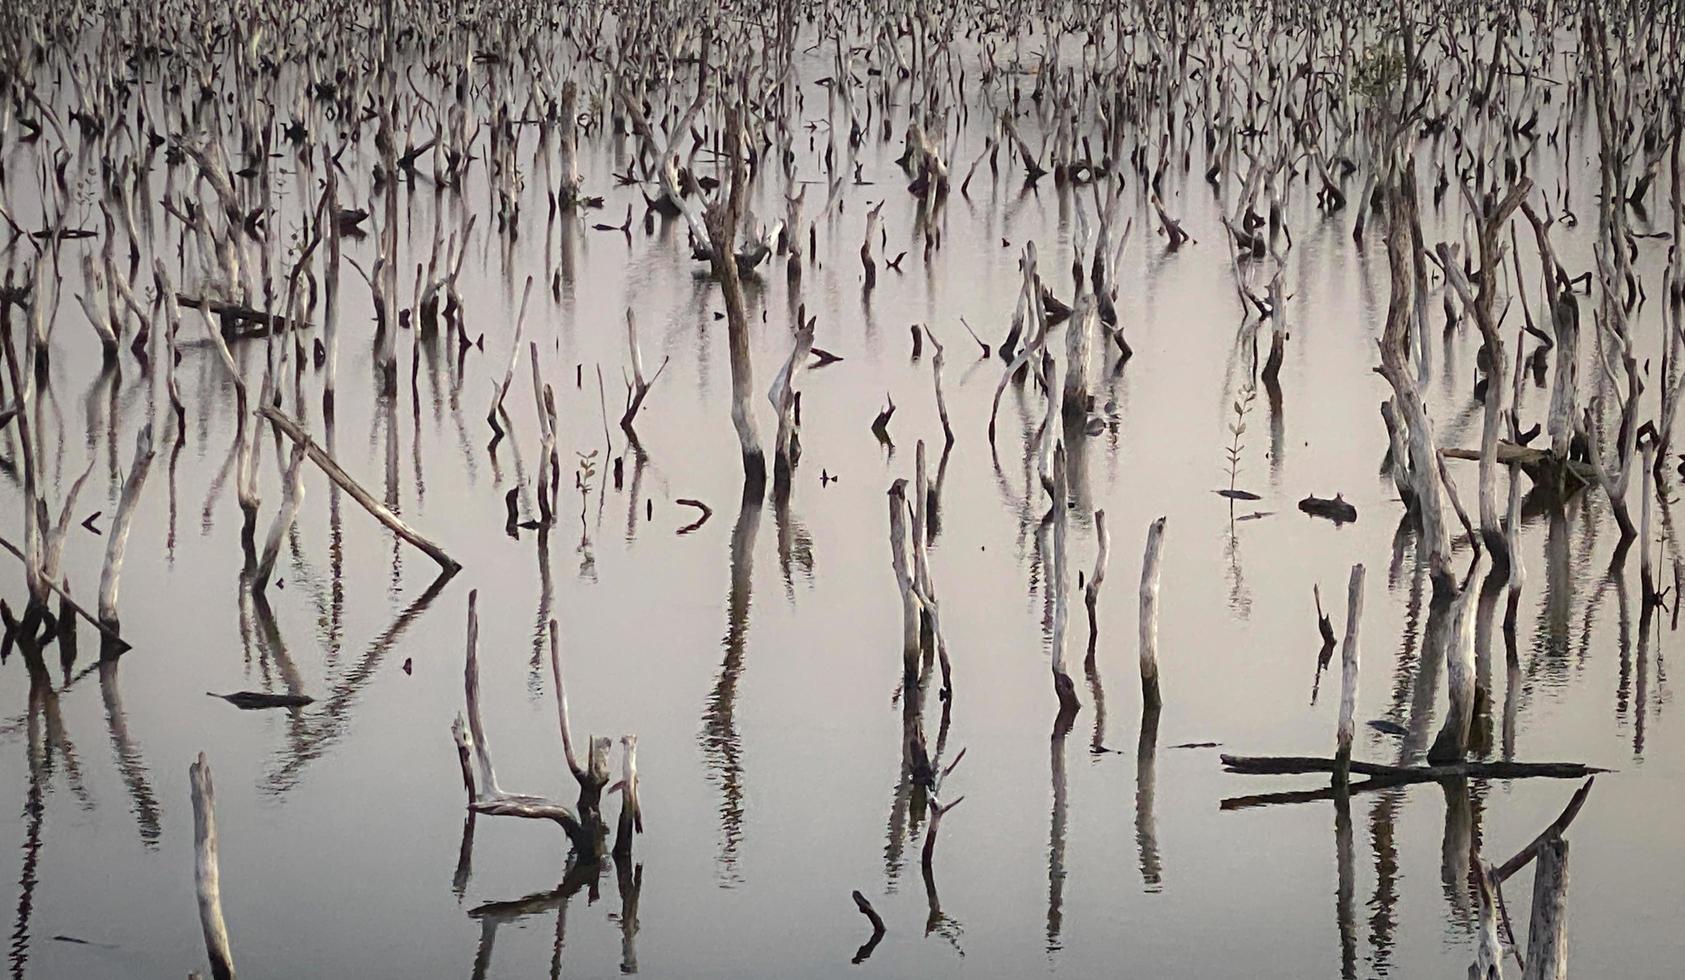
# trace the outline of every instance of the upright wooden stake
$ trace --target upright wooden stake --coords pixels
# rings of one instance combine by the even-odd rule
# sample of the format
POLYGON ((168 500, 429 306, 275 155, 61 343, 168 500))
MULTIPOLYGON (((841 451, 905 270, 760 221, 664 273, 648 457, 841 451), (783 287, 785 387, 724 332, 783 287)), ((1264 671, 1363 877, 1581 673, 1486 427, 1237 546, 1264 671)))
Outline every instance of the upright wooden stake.
POLYGON ((1568 841, 1556 835, 1543 843, 1537 854, 1527 956, 1522 980, 1566 980, 1568 973, 1567 889, 1568 885, 1568 841))
POLYGON ((1474 597, 1478 594, 1485 565, 1485 552, 1477 552, 1463 586, 1452 605, 1452 624, 1446 640, 1447 681, 1450 704, 1444 723, 1426 757, 1431 764, 1462 762, 1467 757, 1475 707, 1476 668, 1474 650, 1474 597))
POLYGON ((1342 651, 1342 685, 1337 732, 1336 765, 1332 780, 1338 788, 1349 784, 1351 749, 1355 731, 1354 716, 1358 690, 1359 668, 1359 629, 1363 605, 1364 567, 1360 562, 1352 567, 1349 580, 1346 630, 1342 651))
POLYGON ((1139 634, 1140 638, 1140 669, 1144 710, 1156 709, 1162 706, 1157 658, 1157 623, 1162 543, 1167 517, 1160 517, 1150 525, 1146 542, 1141 583, 1139 592, 1140 606, 1139 634))
POLYGON ((901 600, 903 613, 903 649, 904 683, 915 684, 919 667, 920 643, 920 624, 918 603, 913 591, 913 578, 908 564, 907 531, 906 479, 897 479, 888 490, 891 562, 901 600))
POLYGON ((137 435, 135 452, 130 471, 124 483, 110 531, 99 593, 99 614, 102 624, 114 631, 118 629, 117 603, 120 577, 130 527, 154 454, 151 423, 147 422, 137 435))
POLYGON ((1085 599, 1089 628, 1089 642, 1085 665, 1086 670, 1092 673, 1096 666, 1095 662, 1097 633, 1097 604, 1099 591, 1103 583, 1109 558, 1109 533, 1107 529, 1104 509, 1096 509, 1094 519, 1097 550, 1093 571, 1085 587, 1085 599))
POLYGON ((215 814, 214 790, 211 772, 206 754, 201 752, 189 770, 194 821, 195 867, 195 883, 202 929, 213 978, 217 980, 235 980, 235 968, 220 899, 220 879, 218 863, 218 838, 215 814))

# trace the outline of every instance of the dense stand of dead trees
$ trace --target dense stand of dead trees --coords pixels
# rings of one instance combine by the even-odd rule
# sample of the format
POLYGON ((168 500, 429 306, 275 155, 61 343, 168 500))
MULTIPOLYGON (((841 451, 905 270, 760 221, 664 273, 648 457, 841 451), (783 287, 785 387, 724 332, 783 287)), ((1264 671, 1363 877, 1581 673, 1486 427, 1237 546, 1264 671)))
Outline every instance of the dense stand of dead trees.
MULTIPOLYGON (((470 351, 462 278, 472 240, 523 234, 522 205, 542 191, 548 224, 578 220, 610 178, 637 185, 652 219, 677 218, 722 301, 745 501, 762 497, 768 468, 754 397, 752 278, 773 253, 784 255, 795 308, 771 387, 773 495, 787 500, 801 457, 799 385, 820 325, 799 301, 803 265, 816 263, 817 220, 834 221, 863 142, 903 134, 901 158, 926 260, 940 247, 952 181, 966 201, 985 158, 988 181, 1067 194, 1078 220, 1068 304, 1061 270, 1025 241, 1015 310, 999 312, 1001 367, 986 433, 993 448, 1002 396, 1014 384, 1039 393, 1025 459, 1037 524, 1057 732, 1083 707, 1066 659, 1073 474, 1101 387, 1132 355, 1119 265, 1136 216, 1167 256, 1193 246, 1178 178, 1201 141, 1245 326, 1267 387, 1289 371, 1292 235, 1285 218, 1297 187, 1365 248, 1383 234, 1388 303, 1378 346, 1389 471, 1443 607, 1449 711, 1421 766, 1352 761, 1363 568, 1350 578, 1339 727, 1332 759, 1230 759, 1237 772, 1331 772, 1340 788, 1474 776, 1572 775, 1586 766, 1478 760, 1470 733, 1480 706, 1475 649, 1486 564, 1508 585, 1509 631, 1525 581, 1518 544, 1523 476, 1559 508, 1577 493, 1600 493, 1619 529, 1618 569, 1638 542, 1646 612, 1661 600, 1650 521, 1680 396, 1685 294, 1679 52, 1685 21, 1677 6, 1482 2, 1417 8, 1390 0, 1288 3, 1246 18, 1214 4, 1069 5, 1054 12, 960 1, 935 11, 901 0, 838 6, 744 0, 718 5, 568 4, 561 19, 522 1, 462 18, 434 3, 388 0, 371 12, 333 3, 174 5, 128 10, 22 0, 0 28, 0 215, 8 229, 0 313, 5 368, 0 420, 19 474, 26 611, 16 630, 31 639, 88 620, 113 654, 125 648, 118 598, 133 523, 157 455, 181 449, 189 412, 176 380, 182 309, 195 310, 233 389, 232 494, 242 513, 247 583, 261 596, 303 504, 305 461, 450 577, 459 562, 361 485, 331 450, 340 344, 367 343, 380 400, 400 400, 401 337, 443 336, 470 351), (71 292, 108 369, 139 368, 147 397, 106 537, 94 614, 75 602, 63 555, 84 473, 52 508, 37 410, 71 292), (1479 448, 1444 447, 1423 388, 1436 294, 1450 329, 1467 320, 1478 329, 1479 448), (1565 157, 1583 128, 1595 134, 1598 187, 1591 268, 1566 268, 1555 245, 1579 220, 1571 182, 1546 183, 1534 150, 1546 145, 1565 157), (1657 310, 1640 270, 1635 215, 1667 201, 1672 242, 1657 310), (798 61, 817 52, 828 63, 823 154, 797 169, 806 103, 798 61), (260 550, 260 423, 291 446, 260 550), (403 228, 406 201, 427 190, 458 205, 483 189, 484 230, 467 206, 436 208, 429 247, 403 228), (373 329, 344 330, 340 274, 350 263, 369 293, 373 329), (584 173, 582 137, 628 151, 625 175, 584 173), (1526 363, 1552 370, 1549 404, 1529 415, 1522 378, 1526 363), (1656 413, 1646 399, 1648 322, 1661 321, 1656 413), (1470 516, 1447 459, 1478 463, 1470 516), (1430 243, 1426 211, 1447 213, 1448 240, 1430 243), (230 347, 262 344, 258 374, 230 347), (134 87, 173 93, 135 111, 134 87), (770 196, 783 208, 769 224, 751 206, 770 196), (305 368, 321 368, 319 424, 305 368), (290 176, 296 193, 290 212, 274 188, 290 176), (1088 38, 1074 53, 1057 42, 1074 30, 1088 38), (982 142, 963 132, 975 108, 982 142), (806 209, 808 181, 827 193, 806 209)), ((956 689, 929 553, 942 477, 931 484, 920 439, 914 476, 889 488, 891 564, 902 609, 903 778, 931 808, 923 860, 933 923, 940 916, 931 866, 943 803, 943 745, 956 689), (924 747, 924 690, 939 669, 942 722, 934 756, 924 747)), ((454 730, 472 812, 553 819, 586 861, 603 851, 609 745, 593 738, 580 759, 571 745, 554 622, 549 635, 564 754, 580 790, 575 804, 502 792, 492 771, 478 701, 474 598, 470 596, 466 723, 454 730)), ((1150 759, 1162 697, 1157 632, 1165 518, 1149 526, 1138 596, 1143 758, 1150 759)), ((556 523, 561 426, 538 340, 526 344, 538 431, 538 527, 556 523)), ((486 418, 503 438, 535 282, 560 295, 560 268, 528 276, 517 315, 492 334, 510 355, 486 418)), ((624 434, 637 455, 636 423, 668 359, 647 378, 633 309, 627 309, 624 434)), ((883 197, 865 211, 859 256, 865 291, 899 266, 883 197)), ((1567 847, 1540 844, 1535 930, 1552 933, 1567 847)), ((640 826, 634 737, 624 737, 617 854, 640 826)), ((1110 537, 1095 510, 1096 566, 1085 588, 1091 674, 1110 537)), ((946 452, 956 441, 943 387, 945 322, 914 328, 932 343, 932 384, 946 452)), ((194 769, 195 813, 211 807, 204 760, 194 769)), ((234 972, 223 934, 212 972, 234 972)), ((1557 962, 1544 939, 1527 973, 1557 962)), ((874 427, 886 443, 893 399, 874 427)), ((1498 969, 1482 931, 1485 976, 1498 969)), ((1484 897, 1504 876, 1482 873, 1484 897)))

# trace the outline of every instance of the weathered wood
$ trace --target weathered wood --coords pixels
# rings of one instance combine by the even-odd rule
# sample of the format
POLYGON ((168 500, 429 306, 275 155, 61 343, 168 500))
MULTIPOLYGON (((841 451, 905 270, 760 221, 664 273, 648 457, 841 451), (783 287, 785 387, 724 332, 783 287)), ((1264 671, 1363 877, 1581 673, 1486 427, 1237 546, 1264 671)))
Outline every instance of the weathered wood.
POLYGON ((1044 568, 1051 568, 1045 579, 1052 598, 1051 663, 1054 689, 1059 703, 1056 730, 1065 729, 1081 706, 1067 665, 1065 636, 1068 619, 1068 567, 1066 543, 1067 533, 1068 490, 1065 448, 1061 445, 1054 450, 1050 531, 1051 557, 1044 548, 1044 568))
POLYGON ((1458 762, 1468 754, 1475 710, 1476 665, 1475 660, 1475 599, 1481 587, 1486 556, 1485 551, 1477 551, 1461 589, 1451 607, 1452 624, 1446 641, 1447 680, 1449 707, 1441 729, 1427 755, 1428 762, 1436 764, 1458 762))
POLYGON ((909 563, 907 547, 907 523, 906 480, 902 478, 893 482, 888 492, 889 514, 889 539, 891 563, 902 605, 903 679, 905 684, 916 684, 920 651, 920 629, 919 606, 913 590, 913 578, 909 563))
POLYGON ((305 457, 305 451, 303 445, 295 445, 285 478, 285 490, 281 506, 269 531, 258 567, 253 577, 253 590, 262 593, 270 579, 286 532, 293 524, 304 497, 302 465, 305 457))
POLYGON ((454 575, 462 567, 438 545, 408 525, 377 500, 340 467, 338 463, 307 434, 298 423, 271 405, 262 405, 257 412, 296 444, 303 446, 306 453, 332 482, 346 492, 374 517, 400 538, 419 549, 438 564, 445 575, 454 575))
POLYGON ((214 789, 210 767, 205 753, 201 752, 189 770, 194 823, 195 867, 195 883, 201 926, 213 977, 217 980, 235 980, 235 968, 221 902, 219 862, 219 843, 216 823, 214 789))
POLYGON ((1535 874, 1531 918, 1522 980, 1565 980, 1568 976, 1568 931, 1567 918, 1568 860, 1569 846, 1567 841, 1559 836, 1552 836, 1540 846, 1535 874))
POLYGON ((943 387, 943 372, 945 364, 945 349, 938 337, 926 327, 925 331, 935 351, 931 360, 934 390, 939 419, 942 424, 946 446, 952 446, 955 440, 953 429, 951 425, 943 387))
POLYGON ((1091 400, 1089 385, 1089 367, 1092 338, 1097 322, 1097 307, 1093 296, 1085 293, 1076 300, 1075 307, 1065 327, 1067 333, 1066 366, 1062 403, 1062 414, 1068 419, 1082 420, 1086 418, 1091 400))
POLYGON ((473 765, 474 741, 468 731, 463 715, 459 712, 453 722, 451 728, 453 740, 457 748, 460 769, 466 795, 466 802, 470 807, 477 797, 476 780, 473 765))
POLYGON ((642 812, 638 792, 638 777, 636 763, 637 735, 628 734, 621 737, 623 753, 622 777, 619 784, 622 803, 617 826, 617 831, 612 853, 618 861, 630 856, 633 849, 634 836, 643 832, 642 812))
MULTIPOLYGON (((469 801, 470 813, 544 820, 556 823, 568 837, 573 853, 580 861, 593 862, 599 858, 603 831, 597 807, 603 787, 607 784, 607 739, 592 739, 586 764, 580 763, 574 752, 568 722, 567 699, 558 660, 555 621, 551 621, 551 668, 566 760, 581 788, 577 807, 543 797, 505 792, 497 782, 481 717, 477 651, 478 637, 477 589, 469 595, 467 650, 464 679, 469 730, 472 736, 472 747, 479 765, 478 793, 469 801)), ((459 761, 463 750, 463 741, 458 741, 459 761)))
POLYGON ((1583 807, 1595 782, 1595 776, 1590 776, 1572 796, 1561 814, 1531 842, 1493 871, 1495 882, 1501 884, 1517 873, 1535 858, 1548 841, 1562 836, 1583 807))
POLYGON ((670 360, 665 355, 654 376, 646 380, 637 335, 636 322, 633 310, 629 306, 626 311, 627 334, 629 355, 632 371, 632 378, 628 386, 627 404, 619 423, 622 429, 631 432, 633 423, 650 389, 663 372, 670 360))
POLYGON ((101 579, 98 604, 100 621, 114 632, 120 628, 117 607, 120 578, 130 527, 154 454, 151 423, 147 421, 137 435, 135 451, 129 474, 125 480, 107 540, 107 547, 101 579))
MULTIPOLYGON (((1579 763, 1534 763, 1503 761, 1469 761, 1442 765, 1398 766, 1354 761, 1350 762, 1350 772, 1396 783, 1426 782, 1459 777, 1494 779, 1543 778, 1575 779, 1609 771, 1579 763)), ((1315 757, 1239 756, 1224 754, 1219 757, 1226 771, 1245 775, 1272 775, 1332 773, 1339 764, 1336 759, 1315 757)))
POLYGON ((1162 704, 1157 649, 1158 624, 1157 620, 1163 538, 1167 518, 1161 516, 1149 526, 1145 548, 1142 575, 1139 591, 1139 660, 1144 710, 1158 709, 1162 704))
POLYGON ((1334 782, 1337 787, 1349 784, 1352 744, 1355 733, 1354 717, 1359 684, 1359 640, 1365 572, 1364 566, 1360 563, 1352 566, 1349 580, 1346 628, 1342 650, 1342 683, 1337 728, 1334 782))
POLYGON ((1477 850, 1472 856, 1475 863, 1474 878, 1476 882, 1479 905, 1478 934, 1475 960, 1469 971, 1469 980, 1502 980, 1502 946, 1499 938, 1496 891, 1490 866, 1480 862, 1477 850))
POLYGON ((816 320, 805 317, 805 307, 798 307, 795 324, 792 333, 792 350, 769 389, 767 397, 778 420, 774 458, 775 483, 782 480, 786 485, 794 471, 799 455, 799 448, 795 421, 796 383, 797 377, 808 359, 815 333, 816 320))
POLYGON ((299 694, 280 694, 265 692, 241 691, 228 694, 217 694, 209 691, 206 695, 224 700, 244 710, 251 710, 282 707, 287 708, 301 707, 314 703, 314 698, 299 694))

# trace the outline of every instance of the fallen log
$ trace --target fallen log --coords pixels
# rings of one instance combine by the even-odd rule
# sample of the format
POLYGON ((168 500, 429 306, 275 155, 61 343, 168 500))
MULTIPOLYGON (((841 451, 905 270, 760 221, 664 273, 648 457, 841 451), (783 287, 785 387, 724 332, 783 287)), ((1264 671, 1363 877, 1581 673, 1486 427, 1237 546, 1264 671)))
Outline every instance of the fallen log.
POLYGON ((436 544, 409 526, 378 501, 344 471, 330 455, 324 450, 292 419, 272 406, 264 404, 257 412, 272 423, 295 444, 302 446, 305 452, 332 481, 360 504, 368 512, 400 538, 415 546, 439 564, 445 576, 454 575, 462 567, 436 544))
MULTIPOLYGON (((118 631, 101 622, 99 618, 74 601, 64 587, 48 580, 46 586, 59 596, 61 601, 61 608, 68 608, 95 628, 100 631, 103 637, 103 648, 107 654, 119 654, 131 649, 131 645, 121 638, 118 631)), ((0 536, 0 547, 22 560, 27 561, 22 550, 4 538, 0 536)))
POLYGON ((281 694, 247 691, 241 691, 228 694, 218 694, 214 692, 206 692, 208 696, 224 700, 243 710, 250 710, 282 707, 289 708, 307 706, 315 701, 311 696, 292 694, 281 694))
MULTIPOLYGON (((1398 784, 1435 781, 1458 777, 1491 779, 1546 778, 1576 779, 1610 771, 1580 763, 1555 762, 1537 763, 1502 761, 1470 761, 1440 765, 1400 766, 1353 761, 1349 763, 1351 773, 1375 778, 1398 784)), ((1319 757, 1236 756, 1225 754, 1219 757, 1226 772, 1250 775, 1333 774, 1340 764, 1336 759, 1319 757)))
POLYGON ((307 321, 266 312, 252 307, 220 300, 178 293, 176 299, 179 305, 186 308, 206 310, 220 318, 224 336, 257 337, 265 336, 273 330, 307 329, 312 325, 307 321), (236 325, 243 325, 246 329, 240 332, 235 329, 236 325))

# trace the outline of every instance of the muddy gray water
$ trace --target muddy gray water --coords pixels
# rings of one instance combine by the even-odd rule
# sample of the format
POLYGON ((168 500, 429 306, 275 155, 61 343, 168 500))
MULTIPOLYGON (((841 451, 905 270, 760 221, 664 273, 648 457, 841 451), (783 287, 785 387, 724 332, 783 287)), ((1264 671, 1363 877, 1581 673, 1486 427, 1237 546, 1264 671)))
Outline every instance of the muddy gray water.
MULTIPOLYGON (((1387 293, 1381 229, 1354 248, 1348 213, 1326 219, 1296 185, 1287 280, 1295 323, 1277 406, 1261 392, 1247 420, 1240 483, 1263 498, 1232 509, 1220 496, 1232 399, 1251 371, 1215 199, 1198 162, 1168 178, 1169 200, 1198 242, 1167 254, 1133 175, 1125 190, 1136 228, 1119 274, 1121 311, 1136 356, 1102 384, 1105 431, 1073 441, 1072 569, 1092 564, 1092 508, 1107 509, 1114 551, 1098 614, 1103 717, 1084 678, 1075 730, 1057 741, 1034 527, 1045 504, 1023 450, 1043 408, 1033 389, 1008 388, 995 460, 984 432, 1001 361, 980 359, 959 318, 997 344, 1013 311, 1021 243, 1036 240, 1048 278, 1066 296, 1080 195, 983 173, 938 217, 944 244, 924 261, 894 141, 860 148, 861 177, 823 217, 800 299, 818 319, 818 344, 846 358, 802 377, 802 460, 788 506, 741 506, 720 293, 688 255, 681 222, 606 234, 638 193, 611 184, 627 144, 592 137, 581 167, 605 209, 547 230, 535 191, 514 243, 477 231, 466 267, 466 328, 485 350, 401 341, 398 397, 377 397, 367 291, 348 269, 342 311, 339 408, 330 439, 345 465, 464 564, 449 583, 313 471, 266 606, 241 598, 239 513, 223 469, 233 437, 231 396, 212 351, 190 347, 178 369, 189 416, 185 445, 161 452, 136 519, 122 594, 123 627, 135 650, 101 667, 85 627, 81 657, 32 710, 22 663, 0 669, 0 853, 7 855, 12 974, 29 978, 179 976, 204 961, 193 895, 188 763, 204 749, 216 768, 225 912, 244 976, 690 976, 1461 976, 1471 956, 1470 896, 1455 863, 1471 833, 1500 861, 1553 818, 1576 784, 1551 780, 1422 785, 1352 798, 1349 894, 1341 892, 1339 818, 1331 801, 1226 812, 1223 798, 1320 782, 1224 775, 1217 752, 1328 754, 1334 737, 1338 663, 1312 702, 1318 640, 1310 590, 1318 582, 1339 628, 1348 566, 1369 565, 1358 719, 1391 719, 1419 746, 1445 710, 1441 668, 1423 657, 1429 586, 1394 490, 1381 475, 1383 381, 1371 372, 1387 293), (460 708, 466 596, 478 588, 487 724, 506 786, 567 796, 541 624, 555 616, 577 730, 638 734, 645 815, 635 927, 627 924, 614 870, 573 896, 488 915, 482 905, 553 892, 564 876, 565 838, 551 826, 481 818, 468 844, 449 724, 460 708), (885 488, 910 472, 917 439, 942 460, 928 361, 910 358, 912 322, 927 323, 948 347, 946 386, 958 439, 944 463, 933 568, 956 672, 949 749, 968 751, 946 790, 967 800, 945 820, 935 870, 942 916, 934 927, 917 855, 924 828, 895 806, 901 763, 899 605, 889 565, 885 488), (514 434, 489 453, 485 417, 526 275, 538 276, 528 330, 560 402, 564 517, 548 535, 505 536, 502 493, 532 476, 538 438, 524 359, 509 398, 514 434), (1137 759, 1136 586, 1147 524, 1168 515, 1159 640, 1165 700, 1156 755, 1137 759), (627 305, 638 311, 646 366, 671 358, 636 424, 647 459, 602 425, 596 370, 618 415, 627 305), (867 207, 882 199, 891 256, 912 253, 865 294, 856 253, 867 207), (300 690, 316 702, 298 711, 240 712, 205 691, 300 690), (1358 523, 1339 527, 1296 512, 1299 497, 1339 491, 1360 510, 1358 523), (870 931, 848 895, 869 896, 889 930, 865 964, 849 962, 870 931), (887 450, 868 429, 886 394, 898 405, 887 450), (572 489, 575 455, 598 453, 585 493, 572 489), (695 515, 678 497, 708 502, 713 518, 681 537, 695 515), (625 456, 624 488, 604 475, 625 456)), ((1673 722, 1666 614, 1640 639, 1637 573, 1604 574, 1615 537, 1603 500, 1583 497, 1561 521, 1529 516, 1516 672, 1493 633, 1494 755, 1608 766, 1572 832, 1571 947, 1576 976, 1676 977, 1685 864, 1673 816, 1685 794, 1685 744, 1673 722)), ((78 510, 111 512, 146 406, 147 381, 126 354, 120 377, 98 377, 98 347, 65 302, 42 414, 51 499, 94 458, 94 479, 78 510)), ((1430 406, 1445 444, 1477 444, 1473 331, 1432 339, 1430 406)), ((793 298, 778 265, 749 284, 762 435, 770 433, 762 392, 787 351, 793 298)), ((79 596, 92 596, 105 539, 74 531, 64 563, 79 596)), ((439 202, 426 188, 403 194, 407 253, 424 255, 439 202)), ((284 462, 266 430, 261 449, 266 527, 284 462)), ((1359 725, 1358 757, 1396 762, 1400 739, 1359 725)), ((1590 141, 1536 170, 1589 181, 1590 141)), ((1587 267, 1594 228, 1558 231, 1564 264, 1587 267)), ((16 535, 19 493, 11 476, 0 487, 5 534, 16 535)), ((799 151, 798 176, 819 179, 823 139, 799 151)), ((1645 240, 1639 265, 1656 281, 1665 244, 1645 240)), ((1660 351, 1655 315, 1638 320, 1641 350, 1660 351)), ((970 161, 983 131, 966 128, 950 159, 970 161)), ((1510 887, 1511 914, 1525 923, 1528 887, 1510 887)), ((20 567, 6 559, 5 590, 20 604, 20 567)), ((1445 237, 1450 208, 1428 213, 1430 236, 1445 237)), ((1542 412, 1548 389, 1528 388, 1529 419, 1542 412)), ((1077 614, 1070 645, 1079 663, 1085 631, 1077 614)), ((373 239, 346 247, 367 269, 373 239)), ((235 349, 254 368, 260 344, 235 349)))

